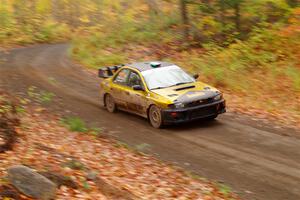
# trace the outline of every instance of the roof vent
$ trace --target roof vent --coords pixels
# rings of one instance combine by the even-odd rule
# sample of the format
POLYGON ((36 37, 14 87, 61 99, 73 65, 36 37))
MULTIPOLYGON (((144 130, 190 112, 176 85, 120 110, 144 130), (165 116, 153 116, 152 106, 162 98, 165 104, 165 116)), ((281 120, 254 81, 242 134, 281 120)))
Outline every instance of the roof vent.
POLYGON ((151 67, 156 68, 161 66, 161 63, 157 62, 151 62, 150 65, 151 67))

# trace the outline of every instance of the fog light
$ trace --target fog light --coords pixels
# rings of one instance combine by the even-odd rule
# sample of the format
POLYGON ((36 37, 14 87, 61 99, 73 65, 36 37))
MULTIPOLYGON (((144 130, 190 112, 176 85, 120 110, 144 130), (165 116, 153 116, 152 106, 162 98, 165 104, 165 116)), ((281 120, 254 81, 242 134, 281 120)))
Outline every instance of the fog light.
POLYGON ((178 115, 178 113, 176 112, 171 112, 171 116, 174 118, 176 118, 178 115))

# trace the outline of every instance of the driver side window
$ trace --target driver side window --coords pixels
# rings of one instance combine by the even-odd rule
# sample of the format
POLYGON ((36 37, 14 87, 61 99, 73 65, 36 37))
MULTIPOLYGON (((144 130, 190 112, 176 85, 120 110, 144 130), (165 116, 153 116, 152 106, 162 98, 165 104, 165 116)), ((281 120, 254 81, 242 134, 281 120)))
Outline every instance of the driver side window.
POLYGON ((130 87, 136 86, 138 85, 142 87, 143 89, 143 84, 141 79, 138 73, 131 71, 130 76, 129 74, 128 85, 130 87))

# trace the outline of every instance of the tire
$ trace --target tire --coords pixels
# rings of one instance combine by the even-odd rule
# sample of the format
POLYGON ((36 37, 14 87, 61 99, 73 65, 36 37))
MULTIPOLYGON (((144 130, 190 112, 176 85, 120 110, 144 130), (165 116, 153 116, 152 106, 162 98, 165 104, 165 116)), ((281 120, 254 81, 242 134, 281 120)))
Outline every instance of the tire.
POLYGON ((163 127, 163 121, 161 111, 158 106, 152 105, 149 110, 148 117, 149 117, 149 121, 150 123, 153 127, 158 129, 163 127))
POLYGON ((113 98, 110 94, 106 94, 105 97, 105 106, 108 111, 108 112, 112 113, 116 112, 117 108, 115 102, 113 98))

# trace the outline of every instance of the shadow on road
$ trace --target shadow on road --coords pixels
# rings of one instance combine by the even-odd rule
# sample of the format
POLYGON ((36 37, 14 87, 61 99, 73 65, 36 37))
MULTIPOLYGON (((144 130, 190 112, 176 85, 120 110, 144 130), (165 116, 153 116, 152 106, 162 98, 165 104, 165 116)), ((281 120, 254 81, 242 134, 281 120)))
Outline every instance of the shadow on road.
MULTIPOLYGON (((217 127, 225 125, 221 121, 217 119, 213 120, 200 119, 194 121, 176 124, 173 124, 164 126, 163 130, 167 130, 176 132, 179 131, 192 131, 198 129, 214 128, 217 127)), ((129 124, 131 120, 137 122, 146 126, 150 126, 148 127, 151 128, 151 126, 148 121, 148 120, 144 118, 137 115, 133 114, 123 111, 117 111, 117 113, 113 113, 112 115, 117 115, 129 121, 128 122, 129 124)), ((105 108, 100 108, 101 110, 102 111, 106 112, 105 108)))
POLYGON ((200 119, 200 120, 193 121, 179 124, 175 124, 166 126, 166 129, 173 131, 184 131, 188 130, 191 131, 197 129, 211 128, 220 126, 224 126, 222 125, 224 124, 217 119, 213 120, 200 119))

